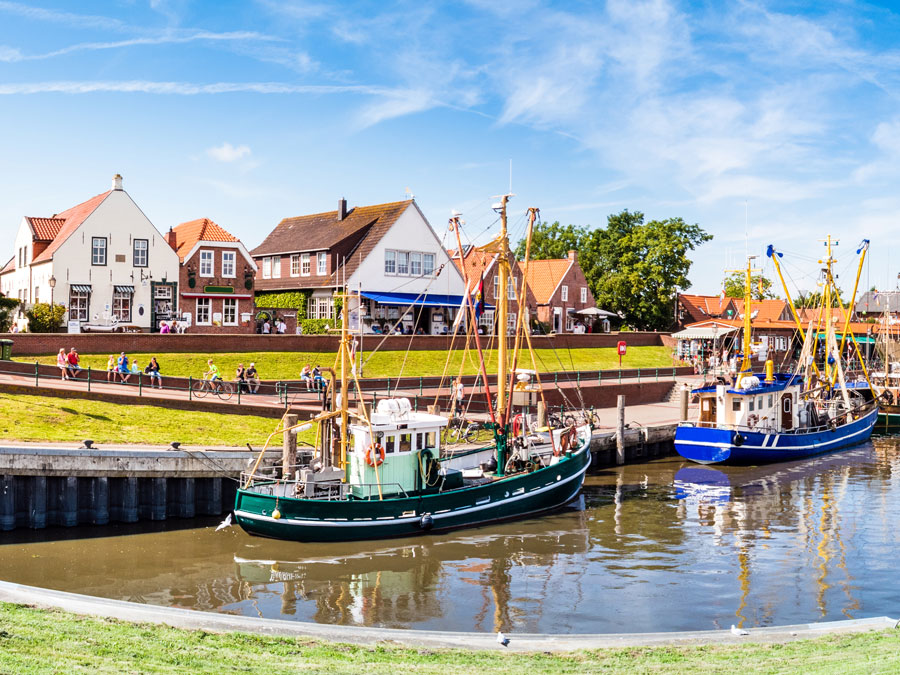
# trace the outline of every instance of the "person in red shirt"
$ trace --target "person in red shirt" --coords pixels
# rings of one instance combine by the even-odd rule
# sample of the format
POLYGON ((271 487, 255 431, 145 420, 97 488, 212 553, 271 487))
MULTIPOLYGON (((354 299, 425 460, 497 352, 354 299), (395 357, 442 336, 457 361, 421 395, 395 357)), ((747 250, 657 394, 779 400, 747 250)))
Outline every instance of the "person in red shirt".
POLYGON ((67 363, 67 369, 69 377, 75 378, 82 369, 79 365, 79 357, 75 348, 71 348, 66 357, 67 363))

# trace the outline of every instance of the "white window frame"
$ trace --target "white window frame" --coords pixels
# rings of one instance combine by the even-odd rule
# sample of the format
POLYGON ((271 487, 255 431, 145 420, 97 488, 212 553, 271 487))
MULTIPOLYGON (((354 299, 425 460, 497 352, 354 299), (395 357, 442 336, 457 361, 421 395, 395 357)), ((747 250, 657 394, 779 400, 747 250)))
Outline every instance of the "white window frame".
POLYGON ((516 321, 517 315, 514 311, 507 314, 507 334, 514 334, 516 329, 516 321))
POLYGON ((106 266, 107 262, 108 242, 106 237, 92 237, 91 252, 91 266, 106 266), (102 241, 102 246, 97 245, 102 241))
POLYGON ((272 271, 272 278, 281 278, 281 256, 273 256, 272 271))
POLYGON ((149 239, 133 239, 133 266, 138 267, 145 268, 149 266, 149 239), (139 244, 143 244, 143 248, 139 249, 139 244), (138 254, 144 254, 141 256, 138 254))
POLYGON ((300 275, 303 276, 310 276, 311 273, 310 256, 309 252, 301 254, 300 275))
POLYGON ((222 251, 221 276, 227 278, 236 278, 236 252, 232 251, 222 251))
POLYGON ((568 286, 566 285, 562 285, 561 288, 561 301, 563 302, 567 302, 568 300, 568 286))
POLYGON ((327 252, 318 252, 317 255, 317 276, 327 275, 327 252))
POLYGON ((493 281, 493 298, 498 300, 499 296, 499 276, 494 274, 493 281))
POLYGON ((483 326, 492 331, 494 322, 494 314, 495 310, 485 310, 481 315, 478 320, 478 325, 483 326))
POLYGON ((423 253, 423 267, 422 271, 423 275, 427 276, 431 276, 435 274, 435 253, 423 253))
POLYGON ((515 280, 513 276, 508 279, 507 290, 507 299, 511 300, 515 300, 516 298, 515 280))
POLYGON ((409 273, 413 276, 421 276, 422 272, 422 254, 419 252, 410 252, 409 261, 409 273))
POLYGON ((300 254, 292 254, 290 261, 290 277, 298 277, 300 274, 300 254))
POLYGON ((264 257, 262 260, 262 276, 265 280, 271 278, 271 257, 264 257))
POLYGON ((223 301, 223 311, 222 313, 224 326, 234 326, 238 325, 238 298, 225 298, 223 301))
POLYGON ((587 287, 581 287, 580 290, 580 296, 581 300, 580 300, 582 304, 587 303, 587 287))
POLYGON ((397 251, 397 264, 396 268, 397 270, 396 275, 409 275, 409 251, 397 251))
POLYGON ((201 249, 199 253, 199 277, 214 277, 214 262, 215 254, 213 250, 201 249))
POLYGON ((211 325, 212 303, 211 298, 197 298, 196 305, 196 325, 211 325))
POLYGON ((133 293, 118 291, 113 291, 112 316, 119 322, 132 322, 133 293))
POLYGON ((385 263, 384 270, 385 274, 392 275, 396 275, 396 251, 388 249, 385 252, 385 263))
POLYGON ((69 302, 69 320, 87 321, 89 315, 90 293, 75 291, 70 289, 69 302))

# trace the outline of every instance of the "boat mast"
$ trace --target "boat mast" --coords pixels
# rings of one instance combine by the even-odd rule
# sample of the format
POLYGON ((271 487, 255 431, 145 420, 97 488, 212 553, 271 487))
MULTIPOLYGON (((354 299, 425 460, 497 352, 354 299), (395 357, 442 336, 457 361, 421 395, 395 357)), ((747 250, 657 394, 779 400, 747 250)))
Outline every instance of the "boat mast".
POLYGON ((752 267, 752 261, 757 257, 748 255, 745 276, 743 345, 742 349, 743 353, 742 364, 735 383, 735 387, 739 386, 743 375, 752 375, 751 346, 752 318, 752 272, 754 271, 752 267))
POLYGON ((340 447, 341 467, 344 471, 342 481, 346 483, 348 479, 347 446, 348 414, 348 379, 347 374, 349 367, 350 339, 348 328, 348 305, 349 295, 344 288, 344 293, 340 296, 343 300, 341 311, 341 338, 340 349, 341 371, 341 396, 340 411, 341 427, 340 432, 341 436, 340 447))
POLYGON ((826 353, 825 364, 825 374, 828 382, 832 383, 833 368, 829 361, 828 355, 830 354, 831 346, 831 338, 833 329, 831 308, 832 302, 831 292, 832 278, 831 268, 833 262, 831 246, 831 236, 829 233, 825 241, 827 256, 824 261, 820 261, 820 264, 824 263, 823 271, 825 275, 823 294, 823 313, 825 325, 825 349, 826 353))
POLYGON ((506 401, 507 387, 506 383, 507 371, 507 301, 508 293, 507 288, 510 276, 509 261, 509 245, 507 229, 507 204, 510 194, 501 196, 500 206, 501 228, 499 241, 500 247, 498 284, 499 288, 497 292, 499 301, 497 308, 498 350, 497 385, 497 418, 503 420, 506 401))

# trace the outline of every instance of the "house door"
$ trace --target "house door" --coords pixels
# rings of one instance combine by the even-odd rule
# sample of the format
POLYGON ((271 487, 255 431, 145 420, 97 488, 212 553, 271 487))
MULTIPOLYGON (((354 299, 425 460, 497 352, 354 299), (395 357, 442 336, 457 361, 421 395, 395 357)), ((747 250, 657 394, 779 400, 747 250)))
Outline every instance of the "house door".
POLYGON ((793 404, 791 394, 786 393, 782 395, 781 404, 781 426, 782 430, 790 430, 793 426, 793 404))
POLYGON ((552 332, 557 333, 562 333, 562 312, 561 308, 554 308, 553 313, 553 321, 552 332))
POLYGON ((153 297, 151 311, 151 332, 158 332, 162 322, 168 322, 175 318, 176 302, 175 304, 176 290, 176 283, 157 283, 151 282, 152 291, 153 297))

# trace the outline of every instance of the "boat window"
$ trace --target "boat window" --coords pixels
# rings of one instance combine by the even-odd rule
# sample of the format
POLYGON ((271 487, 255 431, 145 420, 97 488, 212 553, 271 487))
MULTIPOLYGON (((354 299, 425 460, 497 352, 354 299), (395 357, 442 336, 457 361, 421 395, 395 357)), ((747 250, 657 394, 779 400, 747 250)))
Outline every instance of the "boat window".
POLYGON ((732 403, 733 407, 733 411, 740 411, 741 409, 741 400, 739 399, 734 399, 732 403))
POLYGON ((753 412, 755 408, 755 399, 751 397, 748 401, 748 410, 749 412, 753 412))
POLYGON ((437 435, 435 431, 424 433, 425 441, 423 445, 419 447, 430 448, 432 449, 436 447, 436 441, 437 435))
POLYGON ((408 452, 412 450, 412 434, 408 433, 404 433, 399 435, 399 444, 396 452, 408 452))
POLYGON ((768 407, 772 407, 773 403, 773 396, 771 393, 768 397, 768 407))
POLYGON ((390 453, 395 452, 396 435, 385 435, 381 442, 383 446, 386 453, 390 453))

